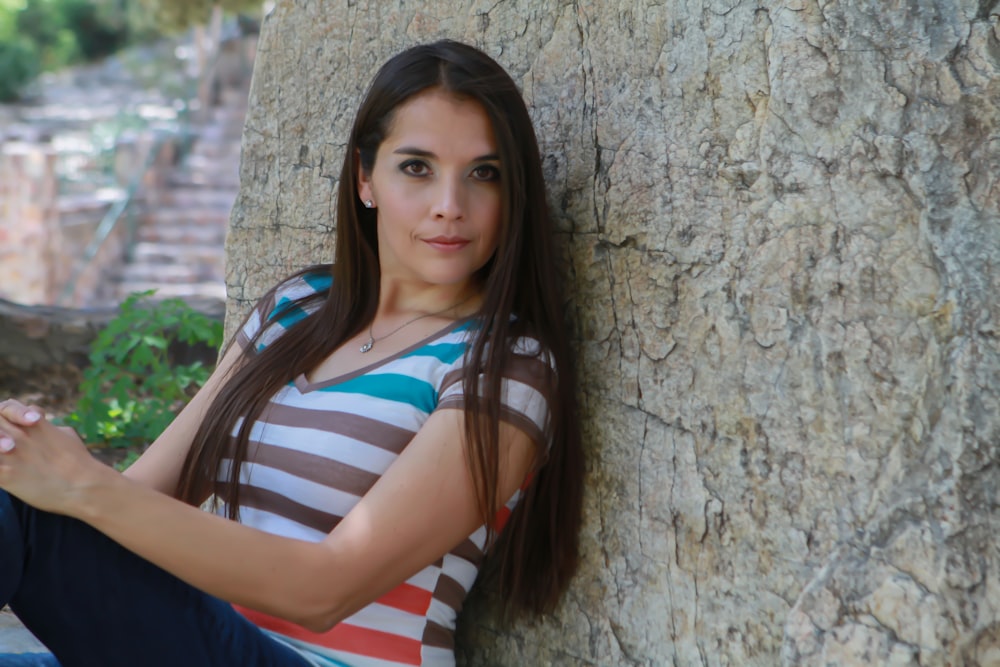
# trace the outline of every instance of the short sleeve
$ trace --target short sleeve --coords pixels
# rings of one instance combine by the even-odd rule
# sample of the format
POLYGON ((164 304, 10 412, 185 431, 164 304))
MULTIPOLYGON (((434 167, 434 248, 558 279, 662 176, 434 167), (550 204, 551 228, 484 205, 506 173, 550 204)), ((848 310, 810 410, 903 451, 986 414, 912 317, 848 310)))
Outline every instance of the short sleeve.
POLYGON ((319 304, 304 309, 299 302, 305 298, 328 289, 331 282, 329 276, 318 274, 307 274, 292 278, 281 284, 259 300, 237 333, 235 341, 245 353, 248 349, 255 336, 259 336, 256 341, 254 352, 258 352, 271 343, 286 330, 309 315, 319 304), (263 326, 264 332, 260 333, 263 326))
MULTIPOLYGON (((517 342, 505 367, 501 384, 500 419, 523 431, 545 452, 549 450, 550 404, 555 384, 555 371, 551 356, 543 351, 536 340, 529 338, 521 338, 517 342)), ((439 395, 438 409, 451 408, 465 409, 467 403, 460 369, 449 376, 439 395)), ((480 375, 480 387, 484 378, 480 375)))

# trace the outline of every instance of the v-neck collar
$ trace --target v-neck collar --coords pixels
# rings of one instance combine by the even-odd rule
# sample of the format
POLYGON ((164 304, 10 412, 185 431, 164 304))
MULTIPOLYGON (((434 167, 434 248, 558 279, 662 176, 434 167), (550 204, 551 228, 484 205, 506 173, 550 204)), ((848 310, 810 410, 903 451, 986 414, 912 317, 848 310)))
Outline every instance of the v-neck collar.
POLYGON ((293 381, 300 394, 304 394, 336 385, 364 375, 376 369, 415 351, 442 337, 447 334, 456 331, 474 319, 473 315, 454 322, 450 322, 442 328, 421 339, 409 346, 393 354, 350 372, 321 381, 310 382, 304 372, 297 375, 293 381))

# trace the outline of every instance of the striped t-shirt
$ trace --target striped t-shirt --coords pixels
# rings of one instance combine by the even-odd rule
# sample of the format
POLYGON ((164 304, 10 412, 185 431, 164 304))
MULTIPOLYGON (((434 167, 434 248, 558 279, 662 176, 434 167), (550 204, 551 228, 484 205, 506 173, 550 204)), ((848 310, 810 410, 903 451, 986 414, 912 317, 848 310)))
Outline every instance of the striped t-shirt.
MULTIPOLYGON (((465 356, 478 329, 470 319, 452 325, 390 357, 343 376, 311 384, 302 373, 276 394, 265 411, 266 422, 257 422, 251 430, 248 459, 241 468, 240 521, 273 534, 320 542, 368 491, 402 451, 434 410, 464 406, 462 374, 465 356)), ((482 526, 448 553, 388 593, 323 634, 310 632, 292 623, 251 610, 239 608, 253 622, 292 644, 316 664, 345 663, 354 667, 381 667, 411 665, 454 666, 454 633, 456 617, 476 577, 484 555, 486 528, 482 526)), ((535 339, 519 338, 503 381, 501 419, 519 427, 546 452, 548 410, 546 382, 551 370, 535 339)), ((290 281, 257 305, 236 339, 245 350, 262 325, 266 329, 257 341, 258 352, 309 313, 294 304, 295 300, 330 288, 330 276, 312 274, 290 281)), ((500 526, 520 498, 515 492, 496 521, 500 526)))

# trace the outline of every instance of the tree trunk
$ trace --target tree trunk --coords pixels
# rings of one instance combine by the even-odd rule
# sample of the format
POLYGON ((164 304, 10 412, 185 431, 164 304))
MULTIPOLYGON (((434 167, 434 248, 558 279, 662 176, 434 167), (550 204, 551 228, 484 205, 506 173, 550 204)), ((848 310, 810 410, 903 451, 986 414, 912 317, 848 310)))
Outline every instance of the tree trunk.
POLYGON ((334 192, 344 144, 359 97, 379 64, 406 45, 447 36, 475 43, 504 64, 523 88, 540 137, 550 200, 560 226, 582 385, 588 468, 582 571, 558 612, 538 624, 501 629, 482 598, 468 606, 459 651, 466 665, 990 665, 1000 650, 1000 571, 997 450, 1000 434, 1000 53, 997 0, 651 1, 624 3, 486 2, 356 2, 279 2, 263 27, 244 140, 243 181, 229 240, 230 326, 276 278, 303 264, 332 257, 334 192))

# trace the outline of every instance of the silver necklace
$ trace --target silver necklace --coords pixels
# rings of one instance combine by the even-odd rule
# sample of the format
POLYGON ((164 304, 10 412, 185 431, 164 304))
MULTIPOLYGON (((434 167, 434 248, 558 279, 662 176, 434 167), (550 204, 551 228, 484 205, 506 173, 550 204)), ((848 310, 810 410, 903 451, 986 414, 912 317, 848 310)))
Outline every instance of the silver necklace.
POLYGON ((468 296, 461 301, 443 309, 429 313, 422 314, 408 321, 381 337, 375 338, 373 334, 374 319, 370 324, 369 329, 369 339, 359 349, 362 354, 367 353, 373 349, 375 343, 390 337, 402 329, 419 320, 429 317, 439 315, 453 309, 457 308, 470 300, 474 294, 468 296))

